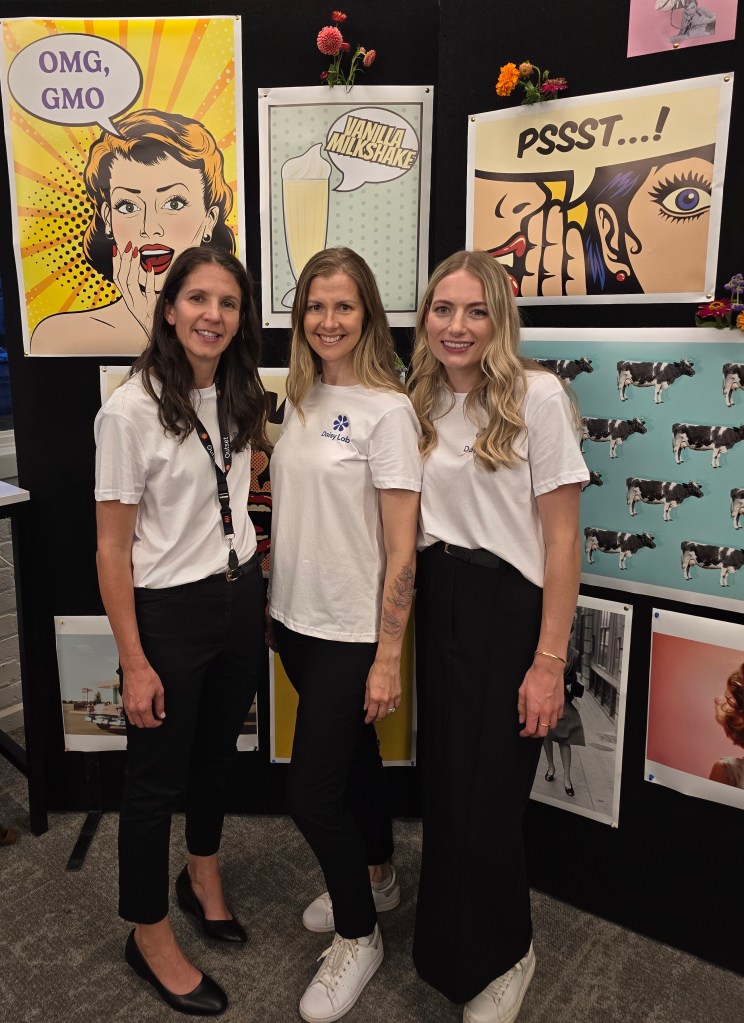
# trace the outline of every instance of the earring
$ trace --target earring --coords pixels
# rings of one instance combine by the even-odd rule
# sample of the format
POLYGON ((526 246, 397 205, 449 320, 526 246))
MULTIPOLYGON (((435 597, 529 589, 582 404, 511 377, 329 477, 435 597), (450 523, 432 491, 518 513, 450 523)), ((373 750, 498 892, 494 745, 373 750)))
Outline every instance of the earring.
POLYGON ((203 236, 203 243, 207 243, 211 242, 211 234, 208 233, 203 236))
POLYGON ((616 280, 620 283, 622 283, 626 281, 629 275, 629 274, 623 271, 618 271, 615 276, 616 276, 616 280))
POLYGON ((105 233, 105 238, 111 240, 109 239, 113 239, 113 234, 111 230, 106 228, 105 233))

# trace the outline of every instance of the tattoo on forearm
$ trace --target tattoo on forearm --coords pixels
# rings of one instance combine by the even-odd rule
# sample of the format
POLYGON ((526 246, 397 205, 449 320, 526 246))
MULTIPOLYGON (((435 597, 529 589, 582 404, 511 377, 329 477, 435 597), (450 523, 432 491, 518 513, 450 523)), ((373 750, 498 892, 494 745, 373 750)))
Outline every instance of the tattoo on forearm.
POLYGON ((394 580, 385 597, 385 606, 383 606, 381 626, 385 633, 395 639, 400 638, 403 626, 396 612, 402 611, 407 613, 410 608, 414 590, 415 571, 408 565, 404 565, 394 580))

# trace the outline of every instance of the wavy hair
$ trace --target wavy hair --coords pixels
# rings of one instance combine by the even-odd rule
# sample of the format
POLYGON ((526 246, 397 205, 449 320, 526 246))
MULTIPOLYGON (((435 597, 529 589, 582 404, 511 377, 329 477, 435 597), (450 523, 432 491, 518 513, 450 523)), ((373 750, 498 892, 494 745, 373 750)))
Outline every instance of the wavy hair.
POLYGON ((424 459, 438 443, 434 422, 454 407, 455 399, 444 366, 432 353, 428 344, 426 322, 436 288, 447 276, 464 269, 482 283, 493 334, 481 358, 482 379, 466 398, 465 407, 474 423, 478 422, 477 410, 485 410, 487 424, 475 440, 474 453, 476 464, 489 471, 511 466, 516 458, 525 458, 517 452, 518 441, 525 428, 520 409, 526 389, 525 369, 543 370, 540 365, 519 356, 520 320, 509 277, 503 267, 487 252, 463 250, 452 255, 437 266, 431 276, 417 314, 411 376, 408 382, 409 393, 422 427, 422 436, 418 444, 424 459), (442 403, 448 394, 450 402, 443 408, 442 403))
POLYGON ((721 698, 716 698, 716 720, 723 728, 726 734, 736 745, 744 747, 744 663, 737 670, 730 675, 727 681, 725 695, 721 698))
POLYGON ((360 339, 353 351, 353 373, 360 384, 370 389, 404 391, 397 370, 394 344, 381 298, 373 272, 363 258, 348 247, 324 249, 310 258, 302 270, 297 285, 291 315, 292 328, 290 361, 286 387, 288 397, 303 422, 302 405, 315 379, 322 371, 322 360, 310 347, 304 329, 304 319, 310 286, 316 277, 328 277, 338 274, 347 274, 357 286, 364 308, 363 324, 360 339))
POLYGON ((142 109, 125 114, 113 121, 119 136, 104 130, 90 148, 83 178, 86 190, 94 207, 94 214, 85 231, 82 244, 86 261, 111 282, 113 277, 112 240, 106 236, 106 225, 103 214, 104 205, 110 205, 111 167, 117 157, 152 167, 168 155, 188 168, 198 170, 203 177, 203 199, 206 212, 217 206, 218 215, 210 240, 204 244, 231 253, 235 253, 235 237, 225 222, 233 206, 233 192, 225 180, 223 157, 212 134, 199 122, 187 117, 154 109, 142 109))
POLYGON ((132 366, 131 373, 141 372, 144 388, 157 404, 159 420, 164 429, 182 442, 196 427, 197 413, 192 404, 191 395, 195 387, 194 372, 174 329, 165 318, 166 305, 173 305, 190 274, 205 265, 216 265, 230 273, 239 287, 241 299, 239 328, 221 356, 218 369, 225 420, 234 431, 232 446, 237 453, 249 445, 269 451, 271 446, 266 436, 267 398, 258 370, 261 346, 261 334, 253 296, 253 280, 238 259, 230 253, 210 247, 192 247, 183 251, 172 264, 155 306, 151 336, 145 349, 132 366))

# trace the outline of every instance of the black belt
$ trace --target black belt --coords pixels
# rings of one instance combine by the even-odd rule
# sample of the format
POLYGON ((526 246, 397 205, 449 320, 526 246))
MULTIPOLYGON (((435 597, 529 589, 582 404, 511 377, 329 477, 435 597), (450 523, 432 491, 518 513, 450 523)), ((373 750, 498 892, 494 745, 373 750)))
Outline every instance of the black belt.
POLYGON ((495 569, 500 567, 506 564, 503 560, 491 552, 483 549, 470 549, 461 547, 448 543, 441 543, 444 553, 464 562, 486 568, 495 569))

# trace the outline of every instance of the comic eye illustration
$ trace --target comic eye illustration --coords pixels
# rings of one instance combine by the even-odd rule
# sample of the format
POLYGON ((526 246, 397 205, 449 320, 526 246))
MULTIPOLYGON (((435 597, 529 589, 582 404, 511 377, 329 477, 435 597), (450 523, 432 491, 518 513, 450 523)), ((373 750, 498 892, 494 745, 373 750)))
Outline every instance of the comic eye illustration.
POLYGON ((661 214, 675 219, 688 219, 700 216, 708 210, 711 204, 710 183, 695 175, 691 175, 683 179, 676 177, 655 187, 651 193, 654 201, 659 205, 661 214))

